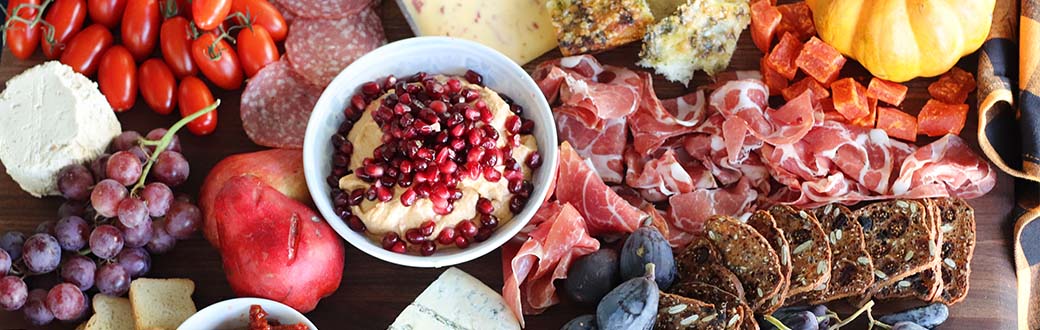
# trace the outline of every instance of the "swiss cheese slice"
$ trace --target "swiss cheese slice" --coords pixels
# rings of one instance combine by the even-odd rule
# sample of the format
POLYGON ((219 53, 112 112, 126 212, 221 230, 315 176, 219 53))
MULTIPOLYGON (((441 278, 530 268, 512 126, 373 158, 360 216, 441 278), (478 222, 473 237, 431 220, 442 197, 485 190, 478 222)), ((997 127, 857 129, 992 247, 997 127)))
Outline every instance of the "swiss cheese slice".
POLYGON ((389 328, 389 330, 477 330, 521 330, 520 324, 505 303, 501 295, 470 275, 452 266, 418 296, 415 301, 408 305, 389 328))

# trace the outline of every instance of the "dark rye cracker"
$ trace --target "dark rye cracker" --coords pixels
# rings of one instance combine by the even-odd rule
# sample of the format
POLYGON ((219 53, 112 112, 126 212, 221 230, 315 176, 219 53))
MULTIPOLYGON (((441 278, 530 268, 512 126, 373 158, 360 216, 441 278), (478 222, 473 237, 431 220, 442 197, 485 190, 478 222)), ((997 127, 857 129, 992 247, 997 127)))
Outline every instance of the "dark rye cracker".
POLYGON ((726 304, 714 304, 682 296, 661 292, 659 299, 659 307, 654 329, 665 330, 692 329, 707 330, 740 329, 744 316, 741 312, 740 305, 732 306, 726 306, 726 304))
POLYGON ((783 305, 787 295, 791 273, 791 264, 790 247, 784 235, 783 231, 778 228, 774 219, 767 211, 760 210, 753 213, 746 222, 766 239, 777 254, 779 258, 782 277, 782 282, 781 287, 777 294, 765 301, 760 305, 756 305, 750 306, 758 312, 764 314, 770 314, 783 305))
MULTIPOLYGON (((709 283, 742 300, 745 294, 741 283, 738 277, 724 265, 718 251, 714 245, 705 238, 699 237, 687 246, 685 250, 676 257, 678 272, 678 283, 693 282, 709 283)), ((672 290, 674 291, 678 285, 673 285, 672 290)))
POLYGON ((778 226, 784 233, 786 239, 791 248, 791 264, 792 270, 788 292, 789 297, 811 291, 826 283, 830 279, 831 259, 831 251, 824 232, 814 215, 804 210, 800 210, 784 205, 776 205, 768 209, 778 226))
MULTIPOLYGON (((885 287, 880 288, 875 292, 871 292, 873 299, 882 300, 904 298, 915 298, 922 301, 930 301, 942 291, 943 284, 940 265, 936 262, 933 266, 918 273, 909 276, 885 287)), ((934 239, 936 246, 942 246, 943 240, 942 232, 939 228, 941 224, 940 210, 935 202, 930 199, 917 200, 925 206, 926 214, 926 218, 933 224, 936 234, 934 239)))
POLYGON ((862 295, 871 285, 874 279, 873 270, 873 263, 867 250, 864 234, 861 226, 855 219, 851 210, 841 204, 829 204, 812 210, 827 236, 828 243, 831 247, 832 257, 831 276, 824 291, 817 290, 811 291, 808 301, 814 304, 818 304, 848 297, 862 295))
POLYGON ((873 293, 900 280, 934 266, 939 259, 939 248, 935 241, 938 231, 932 219, 928 217, 926 206, 920 202, 909 200, 892 200, 868 205, 854 212, 853 215, 863 228, 867 250, 874 264, 874 282, 868 291, 873 293))
POLYGON ((716 303, 726 303, 730 305, 738 305, 744 302, 743 298, 735 295, 715 285, 703 282, 690 281, 686 281, 674 285, 669 289, 670 293, 702 301, 716 303))
POLYGON ((780 292, 783 282, 783 275, 780 270, 779 258, 764 237, 753 228, 737 219, 725 216, 712 216, 705 223, 705 235, 717 248, 724 263, 737 277, 743 285, 745 301, 754 306, 762 305, 769 299, 780 292))
POLYGON ((940 231, 943 235, 944 241, 941 247, 941 278, 944 286, 934 300, 951 305, 962 301, 966 296, 969 288, 970 262, 972 258, 976 242, 975 220, 973 208, 964 200, 959 198, 942 198, 933 200, 940 211, 940 231))

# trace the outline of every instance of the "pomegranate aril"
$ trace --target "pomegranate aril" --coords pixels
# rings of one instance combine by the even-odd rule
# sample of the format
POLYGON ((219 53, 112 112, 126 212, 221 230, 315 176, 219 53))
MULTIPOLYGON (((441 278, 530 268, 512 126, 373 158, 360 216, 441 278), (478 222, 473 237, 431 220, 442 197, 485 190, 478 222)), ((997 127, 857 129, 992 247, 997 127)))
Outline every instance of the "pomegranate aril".
POLYGON ((400 173, 412 173, 413 169, 413 163, 409 160, 402 160, 399 166, 398 166, 400 173))
POLYGON ((374 82, 367 82, 361 85, 361 90, 365 95, 372 96, 378 95, 381 91, 381 89, 378 83, 374 82))
POLYGON ((467 131, 465 126, 460 124, 454 126, 450 128, 450 132, 451 136, 456 137, 460 137, 464 135, 467 131))
POLYGON ((529 168, 534 169, 535 169, 539 168, 542 164, 540 153, 536 151, 535 151, 528 155, 528 156, 526 160, 526 164, 529 168))
POLYGON ((398 102, 408 105, 412 103, 413 99, 410 93, 405 92, 405 93, 400 94, 398 97, 398 102))
POLYGON ((436 185, 431 192, 431 195, 443 199, 448 199, 451 195, 450 191, 449 190, 446 185, 436 185))
POLYGON ((406 253, 406 246, 404 242, 400 242, 395 243, 390 250, 397 253, 406 253))
POLYGON ((398 80, 396 76, 392 75, 388 75, 384 80, 382 85, 384 90, 393 88, 394 85, 397 84, 398 80))
POLYGON ((338 148, 338 149, 342 154, 347 155, 351 155, 354 149, 353 143, 348 140, 341 144, 338 148))
POLYGON ((477 233, 478 229, 476 225, 472 221, 468 220, 463 220, 456 224, 455 229, 459 237, 463 237, 470 238, 474 237, 477 233))
POLYGON ((497 166, 499 162, 499 150, 492 148, 494 149, 490 149, 490 152, 487 152, 481 161, 481 165, 486 167, 490 167, 497 166))
POLYGON ((418 228, 410 228, 405 233, 405 238, 408 243, 415 244, 419 244, 427 240, 426 236, 422 234, 418 228))
POLYGON ((520 130, 521 125, 521 121, 519 116, 514 115, 507 118, 505 122, 505 128, 504 126, 505 131, 511 134, 518 134, 520 130))
POLYGON ((407 105, 401 103, 397 103, 393 108, 393 113, 396 115, 403 115, 407 113, 411 112, 411 107, 407 105))
POLYGON ((519 105, 515 104, 511 104, 510 107, 510 111, 517 115, 521 115, 523 112, 523 107, 519 105))
POLYGON ((436 238, 437 242, 443 245, 449 245, 453 243, 455 238, 455 229, 451 227, 446 227, 448 228, 443 228, 436 238))
POLYGON ((446 103, 442 101, 438 100, 434 100, 429 104, 429 108, 435 112, 439 114, 445 113, 447 111, 448 107, 446 103))
POLYGON ((420 71, 409 77, 407 80, 409 83, 419 82, 427 78, 428 74, 425 72, 420 71))
POLYGON ((522 184, 521 189, 518 194, 518 195, 523 197, 525 200, 529 198, 531 193, 533 192, 533 185, 530 181, 526 180, 524 180, 522 184))
POLYGON ((467 145, 466 141, 460 138, 454 138, 456 139, 452 139, 450 143, 450 147, 454 150, 458 152, 465 148, 467 145))
POLYGON ((327 176, 326 180, 328 180, 326 182, 330 187, 335 189, 339 187, 339 176, 333 174, 328 176, 327 176))
POLYGON ((464 76, 467 81, 473 84, 479 85, 483 85, 483 76, 478 73, 472 70, 467 70, 464 76))
POLYGON ((480 145, 489 150, 494 149, 496 149, 497 144, 495 140, 487 139, 486 139, 482 141, 480 145))
POLYGON ((360 188, 352 191, 351 192, 349 196, 349 205, 354 206, 360 205, 363 199, 365 194, 365 190, 360 188))
POLYGON ((345 176, 349 174, 349 170, 347 168, 343 167, 335 167, 332 172, 335 177, 341 177, 345 176))
POLYGON ((470 244, 470 240, 463 236, 459 235, 454 238, 454 243, 458 248, 463 249, 467 248, 470 244))
POLYGON ((508 157, 503 163, 506 171, 511 170, 519 171, 521 168, 519 164, 516 160, 515 158, 508 157))
POLYGON ((494 207, 491 202, 492 201, 482 197, 477 200, 476 206, 476 210, 480 213, 486 215, 491 215, 494 211, 494 207))
POLYGON ((486 149, 480 146, 475 146, 477 147, 472 148, 467 155, 467 163, 477 163, 481 161, 486 153, 486 149))
POLYGON ((439 119, 438 115, 434 111, 426 109, 423 110, 419 112, 419 117, 426 123, 431 125, 439 123, 439 119))
POLYGON ((474 240, 477 242, 481 242, 485 241, 490 237, 493 232, 492 228, 487 227, 483 227, 478 230, 478 234, 474 236, 474 240))
POLYGON ((534 131, 535 123, 532 121, 530 121, 524 120, 521 126, 520 133, 523 134, 530 134, 534 131))
POLYGON ((440 164, 439 168, 441 173, 444 174, 452 174, 456 173, 458 168, 457 164, 453 161, 447 161, 445 162, 440 164))
POLYGON ((351 97, 351 104, 354 110, 359 111, 359 112, 364 110, 367 105, 367 103, 362 95, 358 94, 356 94, 351 97))
POLYGON ((499 223, 499 221, 497 217, 493 215, 490 214, 486 214, 481 216, 481 225, 483 229, 485 227, 493 229, 497 227, 499 223))
POLYGON ((428 148, 424 147, 420 147, 422 148, 419 148, 415 155, 417 158, 429 161, 430 160, 432 160, 434 155, 432 150, 428 148))
POLYGON ((466 119, 470 121, 476 121, 480 119, 481 117, 481 110, 478 109, 474 107, 467 107, 466 109, 465 107, 465 111, 463 114, 466 119))
POLYGON ((377 187, 376 189, 377 199, 382 202, 386 202, 390 201, 393 197, 393 195, 390 190, 386 187, 377 187))
POLYGON ((481 120, 486 124, 490 124, 493 119, 494 119, 494 115, 492 111, 489 109, 485 107, 485 108, 480 109, 481 120))
POLYGON ((436 251, 436 245, 433 241, 428 241, 421 244, 419 249, 422 256, 428 256, 433 255, 436 251))
POLYGON ((435 159, 437 164, 442 164, 455 158, 455 151, 447 146, 442 146, 438 151, 435 159))
POLYGON ((345 155, 341 154, 335 154, 333 157, 333 165, 339 167, 344 167, 348 165, 349 165, 349 159, 350 158, 345 155))
POLYGON ((435 221, 429 220, 424 222, 420 225, 420 233, 425 236, 429 236, 432 235, 436 225, 435 221))
POLYGON ((367 229, 365 225, 358 216, 354 215, 349 215, 347 223, 349 228, 356 232, 363 232, 367 229))
POLYGON ((498 182, 501 178, 501 173, 494 168, 492 167, 485 167, 483 172, 484 176, 485 179, 490 182, 498 182))
POLYGON ((384 174, 385 170, 383 166, 376 164, 369 164, 364 167, 364 170, 367 175, 374 178, 382 177, 384 174))
MULTIPOLYGON (((508 190, 509 192, 514 194, 519 193, 522 188, 522 181, 517 179, 509 179, 508 186, 507 184, 508 190)), ((511 173, 515 171, 507 171, 507 173, 511 173)))
POLYGON ((517 170, 504 170, 503 173, 503 177, 510 181, 516 181, 518 182, 523 179, 523 173, 517 170))
POLYGON ((472 102, 480 98, 480 93, 477 91, 473 89, 466 89, 461 93, 464 98, 466 102, 472 102))
POLYGON ((513 196, 510 201, 509 206, 511 212, 515 214, 523 210, 524 206, 525 206, 527 201, 525 197, 519 196, 513 196))
POLYGON ((365 198, 370 201, 374 201, 377 199, 378 195, 377 191, 375 186, 371 186, 367 191, 366 189, 365 198))
POLYGON ((455 94, 461 91, 462 86, 461 81, 455 78, 451 78, 449 79, 448 79, 445 85, 448 93, 455 94))
POLYGON ((401 241, 399 235, 395 232, 389 232, 383 236, 382 241, 381 239, 381 244, 383 248, 389 250, 396 244, 401 241))

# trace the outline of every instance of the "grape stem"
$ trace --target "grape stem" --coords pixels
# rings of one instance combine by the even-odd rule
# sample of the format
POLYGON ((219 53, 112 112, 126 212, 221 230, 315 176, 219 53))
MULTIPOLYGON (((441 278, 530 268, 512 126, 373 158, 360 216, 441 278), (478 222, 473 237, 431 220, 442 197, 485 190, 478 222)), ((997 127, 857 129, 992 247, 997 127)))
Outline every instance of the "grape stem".
POLYGON ((791 330, 791 329, 782 323, 782 322, 771 315, 763 315, 763 317, 767 322, 771 324, 779 330, 791 330))
POLYGON ((873 319, 872 313, 872 308, 875 303, 872 299, 854 313, 844 320, 839 319, 839 323, 829 327, 828 330, 836 330, 850 323, 860 316, 862 313, 866 312, 870 321, 869 326, 871 330, 875 325, 885 329, 891 329, 891 326, 882 322, 873 319))
POLYGON ((190 122, 200 117, 205 114, 215 110, 222 102, 218 99, 212 104, 195 112, 195 113, 183 118, 171 126, 164 136, 159 141, 149 140, 141 140, 140 142, 145 145, 156 145, 155 152, 152 152, 147 161, 140 177, 135 185, 131 190, 131 195, 136 195, 137 191, 144 187, 146 179, 152 167, 160 154, 166 150, 178 131, 190 122))

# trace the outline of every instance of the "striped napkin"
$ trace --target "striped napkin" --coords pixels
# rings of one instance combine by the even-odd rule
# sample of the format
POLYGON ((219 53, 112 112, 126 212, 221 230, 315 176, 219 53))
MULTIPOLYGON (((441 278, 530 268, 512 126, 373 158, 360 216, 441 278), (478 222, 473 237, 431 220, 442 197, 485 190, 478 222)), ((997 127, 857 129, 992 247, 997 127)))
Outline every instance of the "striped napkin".
POLYGON ((1020 180, 1016 182, 1017 218, 1014 230, 1014 254, 1018 283, 1018 329, 1040 329, 1040 221, 1034 221, 1040 218, 1040 69, 1040 0, 998 0, 994 13, 992 29, 979 57, 978 73, 980 109, 978 139, 983 150, 995 165, 1020 180))

